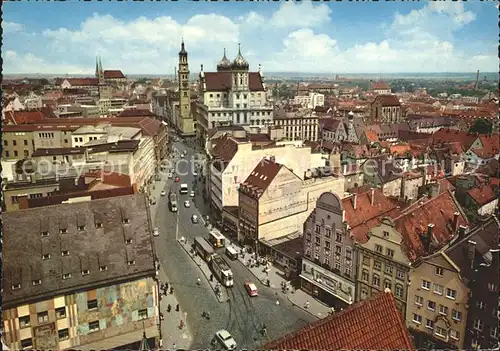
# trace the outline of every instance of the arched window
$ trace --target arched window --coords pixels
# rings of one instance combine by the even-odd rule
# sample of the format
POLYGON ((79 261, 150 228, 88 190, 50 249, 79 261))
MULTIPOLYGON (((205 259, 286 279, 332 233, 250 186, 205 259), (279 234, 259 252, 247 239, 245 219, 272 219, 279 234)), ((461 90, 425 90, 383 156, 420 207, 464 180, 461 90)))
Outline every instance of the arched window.
POLYGON ((378 274, 374 274, 372 280, 372 285, 376 287, 379 287, 380 285, 380 279, 378 274))
POLYGON ((403 286, 400 284, 396 284, 395 293, 396 296, 400 298, 403 298, 404 292, 403 286))
POLYGON ((385 279, 384 282, 384 288, 392 289, 392 283, 389 279, 385 279))

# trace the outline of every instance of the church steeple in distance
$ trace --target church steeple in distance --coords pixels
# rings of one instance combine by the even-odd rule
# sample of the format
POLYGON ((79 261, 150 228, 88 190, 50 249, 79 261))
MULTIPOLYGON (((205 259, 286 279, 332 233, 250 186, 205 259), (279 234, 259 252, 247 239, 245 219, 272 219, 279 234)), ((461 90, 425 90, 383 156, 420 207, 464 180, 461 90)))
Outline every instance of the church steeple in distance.
POLYGON ((99 76, 99 67, 98 58, 96 55, 96 62, 95 73, 95 77, 98 78, 99 76))

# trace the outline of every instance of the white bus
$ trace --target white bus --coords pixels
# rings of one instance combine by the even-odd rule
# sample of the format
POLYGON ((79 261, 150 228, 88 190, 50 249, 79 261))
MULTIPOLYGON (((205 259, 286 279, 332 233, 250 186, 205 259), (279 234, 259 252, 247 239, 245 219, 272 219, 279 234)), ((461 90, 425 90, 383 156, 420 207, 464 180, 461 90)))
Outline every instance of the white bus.
POLYGON ((223 258, 216 254, 212 254, 211 264, 212 270, 214 274, 221 284, 226 287, 231 287, 234 285, 233 278, 233 274, 229 266, 223 258))
POLYGON ((180 187, 180 194, 187 194, 188 192, 188 185, 184 183, 185 184, 181 184, 180 187))

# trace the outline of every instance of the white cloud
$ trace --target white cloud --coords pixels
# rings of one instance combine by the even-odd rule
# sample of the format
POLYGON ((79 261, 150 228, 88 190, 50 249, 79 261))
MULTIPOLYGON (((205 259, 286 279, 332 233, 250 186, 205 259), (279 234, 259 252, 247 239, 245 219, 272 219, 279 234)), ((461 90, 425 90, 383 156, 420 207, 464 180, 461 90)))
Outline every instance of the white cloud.
POLYGON ((14 73, 34 72, 59 73, 80 73, 93 74, 95 54, 102 56, 105 69, 121 69, 127 74, 170 74, 176 66, 181 37, 185 38, 191 71, 195 73, 203 62, 206 72, 213 69, 222 56, 224 46, 228 49, 228 58, 232 59, 236 53, 237 47, 236 43, 241 42, 243 55, 250 61, 251 69, 256 69, 258 63, 262 63, 265 71, 322 72, 425 72, 438 71, 493 71, 497 69, 496 46, 485 52, 466 52, 453 46, 455 32, 475 19, 476 14, 466 11, 462 3, 449 2, 429 3, 418 10, 412 10, 405 14, 395 13, 392 23, 385 25, 385 38, 376 42, 364 42, 357 40, 357 44, 349 46, 340 45, 329 29, 331 9, 326 5, 303 1, 282 3, 274 14, 265 15, 252 11, 235 18, 230 18, 214 13, 193 16, 183 23, 169 16, 159 16, 155 18, 138 17, 130 21, 124 21, 107 14, 94 14, 82 22, 77 29, 60 28, 24 36, 25 32, 20 24, 3 22, 5 32, 19 30, 15 37, 22 45, 15 49, 13 43, 4 48, 4 71, 14 73), (31 54, 19 54, 27 48, 33 48, 31 54), (31 46, 33 42, 42 43, 37 50, 31 46))
POLYGON ((3 21, 1 26, 5 34, 6 33, 14 33, 21 32, 24 28, 25 27, 21 24, 14 22, 3 21))
POLYGON ((303 1, 299 2, 291 1, 282 2, 279 8, 272 16, 269 23, 273 26, 281 28, 287 28, 291 27, 300 28, 300 27, 304 28, 317 27, 331 22, 330 12, 332 12, 328 5, 324 4, 315 5, 310 1, 303 1))

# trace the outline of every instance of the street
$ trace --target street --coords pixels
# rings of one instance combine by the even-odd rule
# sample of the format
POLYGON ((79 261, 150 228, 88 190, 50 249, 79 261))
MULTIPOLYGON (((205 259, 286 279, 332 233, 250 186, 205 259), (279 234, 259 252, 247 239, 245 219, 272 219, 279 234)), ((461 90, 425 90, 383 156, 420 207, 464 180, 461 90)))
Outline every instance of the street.
MULTIPOLYGON (((180 246, 176 238, 186 237, 192 244, 194 236, 208 237, 208 230, 201 219, 196 225, 191 222, 191 215, 196 214, 200 220, 201 215, 196 206, 201 206, 204 200, 200 191, 196 191, 195 202, 188 208, 184 207, 184 200, 193 200, 188 195, 180 195, 177 188, 183 183, 187 183, 190 191, 193 187, 193 177, 190 164, 186 161, 191 160, 195 152, 188 144, 177 142, 172 146, 181 152, 185 150, 188 154, 178 164, 177 174, 167 181, 164 190, 168 193, 170 189, 178 194, 178 213, 169 212, 168 195, 157 198, 155 221, 154 226, 159 228, 160 235, 154 239, 161 268, 169 279, 169 284, 174 287, 176 297, 184 311, 187 312, 187 322, 193 335, 193 349, 209 347, 216 330, 225 329, 230 332, 238 344, 238 348, 256 348, 266 342, 294 331, 318 319, 293 305, 281 294, 276 294, 276 291, 261 284, 250 271, 237 260, 231 261, 220 252, 230 266, 234 276, 234 287, 227 289, 228 302, 219 303, 209 284, 196 264, 180 246), (249 297, 243 285, 248 280, 258 285, 259 297, 249 297), (204 310, 210 312, 210 321, 201 316, 204 310), (267 337, 262 336, 260 331, 264 324, 267 328, 267 337), (177 175, 181 180, 177 183, 173 182, 177 175), (197 278, 201 278, 201 285, 196 284, 197 278)), ((161 177, 166 177, 166 170, 161 177)))

